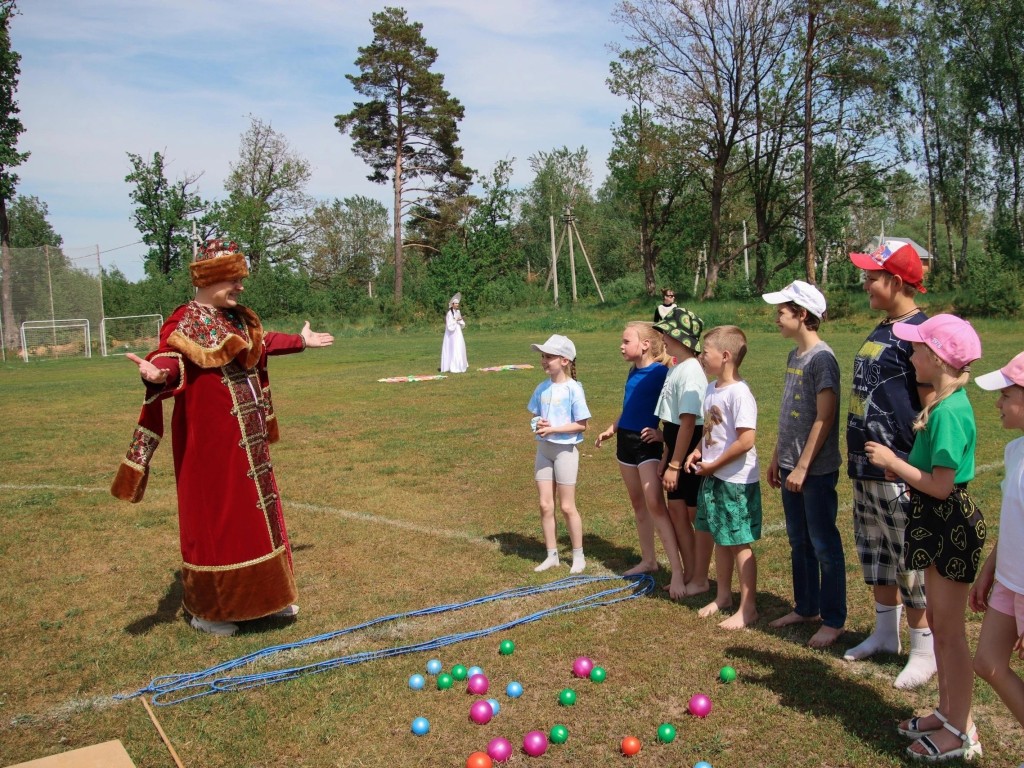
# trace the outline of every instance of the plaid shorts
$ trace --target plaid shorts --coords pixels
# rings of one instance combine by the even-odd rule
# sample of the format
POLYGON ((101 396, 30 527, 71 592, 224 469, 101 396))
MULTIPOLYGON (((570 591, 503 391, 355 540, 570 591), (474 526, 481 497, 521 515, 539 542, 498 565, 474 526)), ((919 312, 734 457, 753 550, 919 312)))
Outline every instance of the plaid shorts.
POLYGON ((923 570, 905 570, 903 559, 904 536, 908 521, 909 501, 904 484, 884 481, 853 480, 854 508, 853 512, 854 532, 857 552, 861 563, 865 583, 874 586, 898 586, 904 605, 916 609, 926 609, 923 570))

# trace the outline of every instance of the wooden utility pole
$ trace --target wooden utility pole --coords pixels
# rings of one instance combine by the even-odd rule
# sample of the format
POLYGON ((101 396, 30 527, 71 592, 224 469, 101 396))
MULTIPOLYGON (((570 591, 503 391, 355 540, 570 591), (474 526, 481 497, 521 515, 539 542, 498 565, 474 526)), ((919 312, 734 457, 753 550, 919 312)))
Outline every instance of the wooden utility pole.
POLYGON ((557 270, 557 257, 561 250, 563 241, 568 237, 570 266, 573 301, 574 303, 578 300, 575 261, 574 239, 578 244, 586 263, 601 302, 604 303, 604 297, 575 222, 571 207, 567 207, 565 213, 562 217, 563 227, 556 246, 554 234, 554 217, 549 217, 552 251, 551 272, 548 279, 548 285, 554 283, 554 294, 555 304, 558 304, 557 270))

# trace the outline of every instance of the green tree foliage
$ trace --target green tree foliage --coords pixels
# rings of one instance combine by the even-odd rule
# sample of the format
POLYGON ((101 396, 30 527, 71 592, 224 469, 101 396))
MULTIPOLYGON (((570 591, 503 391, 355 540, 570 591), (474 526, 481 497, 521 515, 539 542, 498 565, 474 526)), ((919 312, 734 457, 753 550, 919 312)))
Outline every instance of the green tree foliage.
POLYGON ((41 246, 60 247, 63 243, 63 239, 53 228, 47 218, 49 214, 48 206, 36 196, 17 195, 8 210, 10 229, 10 246, 14 248, 31 248, 41 246))
POLYGON ((444 89, 444 75, 430 71, 437 58, 437 50, 427 44, 422 34, 422 23, 409 22, 405 9, 389 7, 371 17, 374 39, 369 46, 361 47, 355 63, 361 73, 357 75, 346 75, 357 93, 368 100, 355 103, 353 111, 336 116, 335 124, 339 131, 352 135, 354 152, 374 170, 367 178, 378 183, 391 183, 394 191, 393 215, 394 241, 394 300, 402 300, 403 261, 403 220, 411 208, 424 200, 450 198, 464 190, 473 172, 463 164, 463 152, 458 143, 458 124, 464 116, 463 106, 444 89))
POLYGON ((309 163, 291 148, 286 138, 257 117, 250 116, 250 127, 241 137, 238 161, 232 164, 225 185, 228 197, 218 214, 221 234, 237 242, 249 260, 251 270, 256 273, 266 261, 278 263, 298 260, 314 202, 305 190, 312 175, 309 163))
POLYGON ((165 158, 160 152, 155 152, 149 162, 139 155, 127 153, 132 170, 124 179, 134 186, 129 195, 135 206, 132 217, 135 226, 149 250, 145 258, 147 275, 166 278, 190 262, 192 250, 191 217, 204 212, 207 206, 194 189, 201 174, 186 176, 173 182, 167 180, 165 158))
POLYGON ((368 294, 370 284, 377 276, 391 246, 387 208, 378 201, 361 195, 317 205, 312 214, 306 246, 309 251, 307 265, 312 278, 316 283, 326 286, 346 286, 359 289, 361 293, 368 294))
POLYGON ((10 229, 7 206, 14 196, 19 177, 12 171, 26 160, 29 153, 17 151, 18 138, 25 129, 18 116, 20 110, 15 98, 20 72, 20 54, 11 48, 10 31, 10 20, 17 12, 15 0, 1 0, 0 5, 0 250, 0 271, 3 277, 0 301, 6 346, 14 347, 17 336, 11 296, 11 282, 8 278, 11 272, 10 256, 8 250, 10 243, 10 229))

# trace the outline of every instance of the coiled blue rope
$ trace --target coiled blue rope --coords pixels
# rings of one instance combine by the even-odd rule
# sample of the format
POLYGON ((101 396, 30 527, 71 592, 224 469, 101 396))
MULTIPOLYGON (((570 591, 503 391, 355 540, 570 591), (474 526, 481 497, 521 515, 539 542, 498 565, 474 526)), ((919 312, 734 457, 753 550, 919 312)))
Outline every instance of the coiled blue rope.
POLYGON ((336 668, 406 654, 437 649, 468 640, 480 638, 549 617, 613 604, 650 594, 654 588, 654 580, 650 575, 643 574, 636 576, 572 576, 540 586, 520 587, 458 603, 437 606, 378 618, 350 627, 290 643, 272 646, 196 672, 158 676, 147 686, 129 694, 115 695, 118 700, 150 694, 153 705, 166 706, 224 691, 238 691, 294 679, 304 675, 323 673, 336 668), (328 641, 366 628, 401 619, 443 613, 481 605, 499 600, 519 598, 572 589, 591 584, 627 580, 625 585, 606 589, 505 623, 464 633, 458 633, 404 646, 356 653, 307 665, 257 673, 230 676, 225 673, 279 653, 328 641))

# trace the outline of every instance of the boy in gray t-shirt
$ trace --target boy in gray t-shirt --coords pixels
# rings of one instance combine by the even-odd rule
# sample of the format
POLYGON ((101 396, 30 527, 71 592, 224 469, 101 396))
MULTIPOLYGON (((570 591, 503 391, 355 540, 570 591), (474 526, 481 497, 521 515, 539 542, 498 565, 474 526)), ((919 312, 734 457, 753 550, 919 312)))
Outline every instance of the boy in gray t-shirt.
POLYGON ((839 367, 832 349, 819 338, 818 329, 826 308, 825 297, 813 286, 798 279, 778 292, 763 294, 764 301, 778 306, 776 323, 782 336, 798 344, 788 355, 776 446, 767 472, 770 486, 781 489, 788 536, 790 541, 795 609, 770 623, 773 628, 821 620, 822 625, 807 643, 812 648, 830 647, 843 632, 847 615, 845 559, 841 537, 836 522, 838 511, 837 483, 842 462, 839 450, 839 367))

